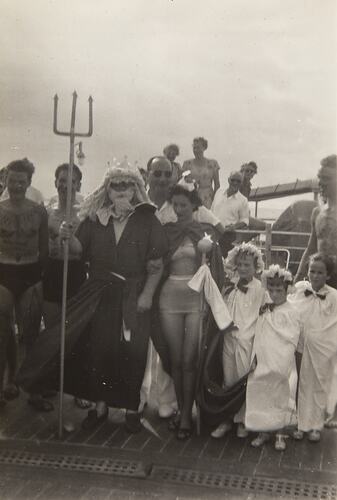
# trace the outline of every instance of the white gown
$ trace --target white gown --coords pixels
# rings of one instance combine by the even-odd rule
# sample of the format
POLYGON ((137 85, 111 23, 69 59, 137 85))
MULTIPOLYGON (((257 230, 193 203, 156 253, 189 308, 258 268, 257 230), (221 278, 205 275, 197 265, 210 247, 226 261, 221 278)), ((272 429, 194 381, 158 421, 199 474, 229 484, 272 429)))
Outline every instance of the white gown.
POLYGON ((332 412, 332 407, 336 400, 336 396, 330 392, 336 388, 335 375, 335 368, 337 349, 337 290, 326 285, 317 293, 327 296, 323 301, 315 293, 308 296, 304 294, 305 290, 312 290, 309 282, 303 281, 296 284, 296 293, 289 298, 300 312, 303 326, 303 332, 301 338, 301 346, 299 350, 303 352, 300 375, 298 406, 298 428, 305 432, 312 430, 321 430, 324 425, 326 414, 332 412))
POLYGON ((245 425, 249 430, 258 431, 274 431, 279 430, 292 423, 295 415, 295 408, 293 403, 295 398, 296 384, 291 384, 291 378, 295 370, 295 353, 300 334, 300 316, 294 307, 288 301, 283 304, 275 307, 273 311, 268 310, 260 316, 257 322, 252 357, 257 356, 257 365, 254 371, 248 377, 246 400, 245 425))
MULTIPOLYGON (((248 290, 246 294, 236 288, 223 297, 227 306, 234 323, 239 329, 231 332, 224 336, 223 351, 224 386, 230 387, 234 384, 249 371, 251 363, 251 355, 256 323, 259 316, 259 310, 266 298, 266 292, 259 280, 254 278, 248 284, 248 290)), ((237 283, 239 281, 236 277, 233 282, 237 283)))

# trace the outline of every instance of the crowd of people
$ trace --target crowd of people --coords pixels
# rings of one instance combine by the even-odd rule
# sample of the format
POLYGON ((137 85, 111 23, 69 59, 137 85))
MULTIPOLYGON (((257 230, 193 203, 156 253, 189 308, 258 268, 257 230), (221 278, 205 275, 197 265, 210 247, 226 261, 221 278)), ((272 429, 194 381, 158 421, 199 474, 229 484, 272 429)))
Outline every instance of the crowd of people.
POLYGON ((55 171, 56 196, 45 207, 42 195, 31 186, 35 166, 26 159, 13 161, 0 172, 1 189, 0 208, 0 408, 18 396, 21 387, 29 394, 28 401, 37 411, 53 411, 54 406, 48 395, 58 390, 59 346, 63 277, 64 242, 68 241, 69 251, 65 372, 65 391, 74 396, 77 406, 89 409, 81 425, 84 429, 93 430, 108 418, 109 407, 125 408, 125 428, 132 433, 142 431, 141 415, 149 397, 151 383, 156 377, 158 413, 179 440, 187 440, 193 433, 193 408, 202 376, 200 365, 202 335, 213 321, 223 333, 220 356, 223 374, 222 387, 228 390, 244 379, 246 383, 244 403, 240 408, 228 413, 212 430, 212 438, 221 439, 236 423, 238 437, 246 437, 250 431, 259 433, 252 441, 253 446, 261 446, 275 434, 275 449, 285 450, 285 429, 291 429, 294 439, 301 439, 306 432, 310 441, 318 441, 328 416, 333 416, 336 396, 333 374, 337 361, 337 295, 336 264, 337 242, 336 189, 337 156, 323 158, 318 175, 323 203, 312 213, 312 233, 295 278, 285 269, 273 264, 266 270, 261 251, 251 243, 236 241, 236 229, 256 228, 257 220, 250 217, 248 200, 252 178, 257 172, 256 162, 246 163, 228 175, 228 187, 220 186, 218 161, 203 156, 209 142, 199 136, 193 140, 194 159, 178 164, 179 146, 171 144, 164 148, 163 154, 149 158, 146 171, 122 162, 108 167, 101 185, 84 199, 79 195, 83 172, 74 164, 71 199, 71 221, 66 221, 68 164, 59 165, 55 171), (26 351, 23 362, 17 371, 17 340, 16 331, 26 351), (191 284, 200 270, 204 271, 201 290, 197 291, 191 284), (231 318, 225 328, 216 321, 220 313, 231 318), (158 357, 156 374, 151 373, 154 348, 158 357))

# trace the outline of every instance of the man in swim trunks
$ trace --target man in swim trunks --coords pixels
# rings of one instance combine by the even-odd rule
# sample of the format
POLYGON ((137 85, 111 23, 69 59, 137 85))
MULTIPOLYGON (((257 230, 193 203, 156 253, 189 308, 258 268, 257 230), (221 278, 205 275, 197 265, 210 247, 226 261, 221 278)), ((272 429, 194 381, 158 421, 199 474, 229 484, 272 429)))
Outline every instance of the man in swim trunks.
MULTIPOLYGON (((0 202, 0 406, 4 406, 6 402, 5 395, 14 391, 14 380, 9 380, 9 385, 3 393, 3 384, 9 346, 13 339, 12 319, 14 307, 22 324, 23 339, 27 353, 33 344, 39 332, 41 317, 42 294, 41 283, 42 269, 48 255, 48 236, 47 213, 44 207, 26 198, 26 192, 30 184, 34 166, 27 159, 12 161, 7 168, 7 186, 9 198, 0 202)), ((31 395, 29 402, 37 409, 43 411, 51 411, 54 405, 37 395, 31 395)), ((12 373, 10 378, 14 378, 12 373)))
POLYGON ((336 260, 337 250, 337 192, 336 186, 337 159, 337 155, 331 155, 321 160, 321 167, 318 172, 319 186, 321 195, 324 201, 324 205, 314 208, 311 218, 311 233, 307 247, 303 255, 295 278, 295 282, 302 280, 306 273, 309 257, 316 252, 321 252, 333 258, 335 263, 334 271, 327 284, 337 289, 337 264, 336 260))

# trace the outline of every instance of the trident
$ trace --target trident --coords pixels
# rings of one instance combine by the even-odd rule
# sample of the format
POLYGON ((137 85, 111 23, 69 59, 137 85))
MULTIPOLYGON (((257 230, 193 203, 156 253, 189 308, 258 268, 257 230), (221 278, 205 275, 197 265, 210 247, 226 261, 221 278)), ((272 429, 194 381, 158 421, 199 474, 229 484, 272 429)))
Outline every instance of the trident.
MULTIPOLYGON (((76 108, 77 94, 75 90, 72 95, 72 106, 70 132, 62 132, 57 129, 58 96, 55 94, 54 99, 53 132, 57 135, 66 136, 70 138, 70 146, 69 165, 67 181, 66 219, 65 223, 69 224, 71 220, 72 196, 72 184, 74 157, 75 137, 90 137, 93 132, 93 123, 92 106, 93 100, 91 96, 89 98, 89 128, 88 133, 75 133, 75 124, 76 108)), ((63 277, 62 302, 61 325, 60 352, 60 369, 59 406, 58 437, 62 439, 63 429, 63 402, 64 380, 64 367, 65 345, 66 317, 67 287, 69 248, 69 242, 66 238, 64 242, 64 254, 63 277)))

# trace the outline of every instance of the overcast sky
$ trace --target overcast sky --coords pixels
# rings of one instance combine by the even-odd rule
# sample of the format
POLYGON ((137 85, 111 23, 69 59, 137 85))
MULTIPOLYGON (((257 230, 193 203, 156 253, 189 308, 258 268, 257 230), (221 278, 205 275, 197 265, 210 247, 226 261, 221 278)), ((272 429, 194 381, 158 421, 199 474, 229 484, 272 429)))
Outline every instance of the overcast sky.
POLYGON ((13 159, 26 156, 36 164, 34 183, 47 197, 53 193, 53 172, 58 163, 68 160, 68 140, 52 134, 53 94, 59 94, 59 128, 69 129, 72 91, 76 89, 79 95, 77 127, 86 132, 89 94, 94 97, 94 135, 84 141, 85 162, 83 191, 87 192, 99 182, 109 159, 126 156, 144 166, 149 157, 159 153, 168 142, 177 142, 181 149, 180 161, 192 156, 191 145, 193 137, 203 135, 209 140, 206 155, 217 159, 221 167, 221 178, 226 179, 229 172, 248 160, 255 160, 260 168, 254 185, 264 185, 315 176, 320 158, 336 151, 336 14, 337 2, 333 0, 63 0, 1 0, 0 144, 3 166, 13 159))

